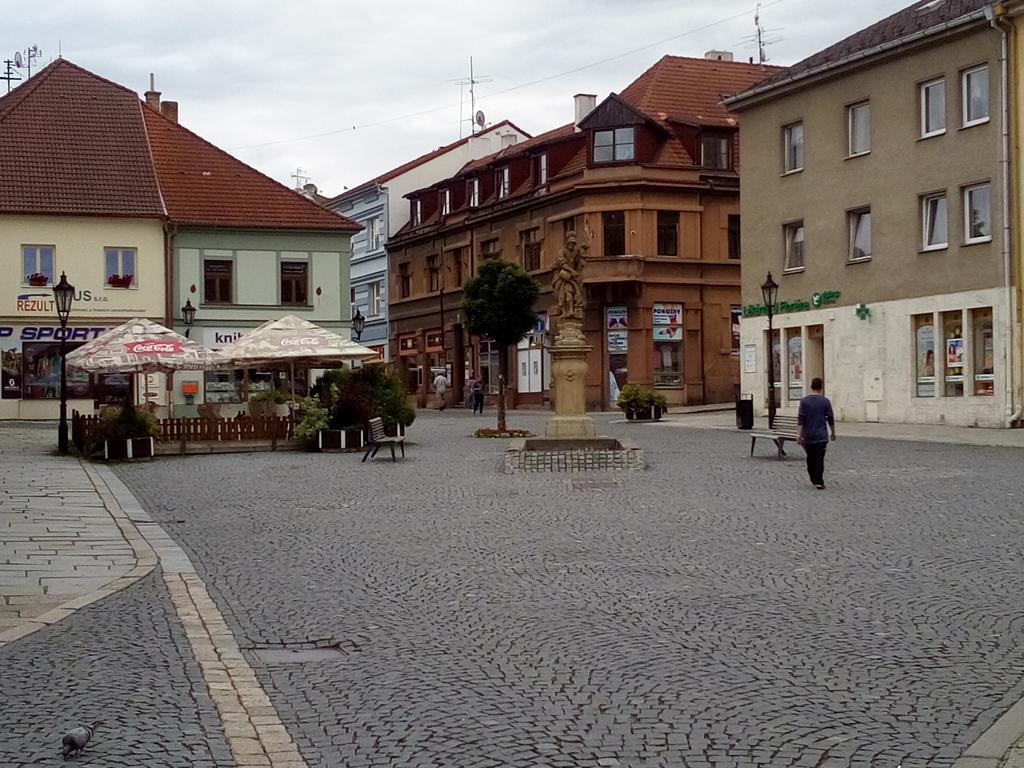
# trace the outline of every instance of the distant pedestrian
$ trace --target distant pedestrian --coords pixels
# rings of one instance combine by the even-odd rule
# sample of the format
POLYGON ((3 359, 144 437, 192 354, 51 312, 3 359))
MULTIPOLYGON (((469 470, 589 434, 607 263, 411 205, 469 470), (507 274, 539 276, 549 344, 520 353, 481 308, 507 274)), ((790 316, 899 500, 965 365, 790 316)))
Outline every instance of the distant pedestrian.
POLYGON ((484 410, 484 392, 482 379, 477 378, 473 382, 471 392, 474 414, 478 413, 483 414, 484 410))
POLYGON ((798 418, 799 431, 797 441, 804 447, 807 458, 807 469, 811 483, 819 490, 825 489, 824 476, 824 460, 829 440, 835 441, 836 435, 832 405, 829 399, 823 395, 823 380, 816 376, 811 383, 811 394, 802 398, 799 405, 798 418))
POLYGON ((438 405, 439 410, 444 410, 446 406, 445 398, 448 382, 443 372, 439 372, 433 381, 434 390, 437 397, 438 405))

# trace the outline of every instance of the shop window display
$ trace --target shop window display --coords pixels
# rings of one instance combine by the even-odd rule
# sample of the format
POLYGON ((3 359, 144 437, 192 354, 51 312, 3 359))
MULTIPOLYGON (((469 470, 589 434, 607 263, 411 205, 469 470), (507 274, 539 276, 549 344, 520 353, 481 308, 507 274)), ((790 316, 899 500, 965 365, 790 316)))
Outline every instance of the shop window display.
POLYGON ((994 368, 993 322, 992 308, 971 309, 972 340, 973 346, 973 359, 974 395, 989 396, 994 395, 994 381, 995 377, 994 368))
POLYGON ((934 327, 931 314, 913 316, 913 328, 915 347, 915 392, 917 397, 935 397, 936 356, 934 327))
POLYGON ((962 332, 962 313, 958 310, 942 312, 943 341, 944 339, 943 353, 945 376, 945 397, 951 397, 964 396, 964 340, 962 332))

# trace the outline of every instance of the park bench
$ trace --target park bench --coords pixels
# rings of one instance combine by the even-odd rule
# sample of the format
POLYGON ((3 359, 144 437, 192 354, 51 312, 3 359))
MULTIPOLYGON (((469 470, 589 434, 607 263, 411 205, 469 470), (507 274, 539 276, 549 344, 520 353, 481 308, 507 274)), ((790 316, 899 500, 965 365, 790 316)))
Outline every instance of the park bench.
POLYGON ((396 461, 395 452, 395 445, 400 446, 402 457, 405 458, 404 437, 396 436, 389 436, 385 435, 383 420, 379 418, 374 418, 369 421, 368 439, 366 445, 366 451, 362 459, 364 463, 368 458, 374 457, 382 446, 387 445, 390 449, 392 461, 396 461))
POLYGON ((769 429, 765 431, 751 432, 751 455, 752 457, 757 439, 762 438, 768 439, 774 442, 777 448, 779 458, 786 456, 784 445, 785 441, 797 441, 799 430, 797 417, 776 415, 769 429))

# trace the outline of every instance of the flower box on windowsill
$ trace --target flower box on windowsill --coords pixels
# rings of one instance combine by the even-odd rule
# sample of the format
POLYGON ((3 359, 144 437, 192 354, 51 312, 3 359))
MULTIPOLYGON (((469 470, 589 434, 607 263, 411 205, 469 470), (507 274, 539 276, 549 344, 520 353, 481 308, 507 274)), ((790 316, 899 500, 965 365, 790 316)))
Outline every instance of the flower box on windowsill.
POLYGON ((103 446, 103 455, 105 460, 129 460, 147 458, 152 458, 155 453, 155 440, 151 437, 136 438, 104 441, 103 446))
POLYGON ((131 274, 122 275, 112 274, 107 279, 107 283, 110 287, 121 288, 129 288, 132 284, 134 276, 131 274))
POLYGON ((49 285, 49 279, 46 275, 38 273, 34 273, 27 276, 28 284, 33 287, 43 287, 49 285))
POLYGON ((329 429, 319 430, 317 434, 317 446, 320 451, 355 451, 364 447, 364 430, 356 428, 352 429, 329 429))

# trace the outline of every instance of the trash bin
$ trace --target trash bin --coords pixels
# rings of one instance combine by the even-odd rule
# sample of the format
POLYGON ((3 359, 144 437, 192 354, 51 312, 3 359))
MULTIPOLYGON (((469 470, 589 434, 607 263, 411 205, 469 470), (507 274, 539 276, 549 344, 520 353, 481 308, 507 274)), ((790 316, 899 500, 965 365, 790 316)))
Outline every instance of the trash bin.
POLYGON ((753 395, 738 398, 735 402, 737 428, 743 430, 749 430, 753 428, 754 420, 754 404, 753 395))

